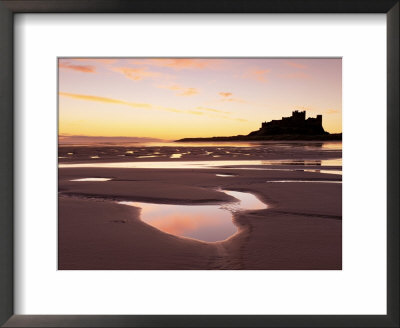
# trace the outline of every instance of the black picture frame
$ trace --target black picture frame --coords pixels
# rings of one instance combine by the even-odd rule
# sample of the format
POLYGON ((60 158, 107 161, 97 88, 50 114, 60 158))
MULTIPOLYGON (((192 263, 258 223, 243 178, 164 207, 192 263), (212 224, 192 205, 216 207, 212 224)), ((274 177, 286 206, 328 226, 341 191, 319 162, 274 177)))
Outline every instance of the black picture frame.
POLYGON ((0 323, 6 327, 173 327, 346 327, 399 327, 399 187, 399 4, 399 0, 203 0, 199 1, 177 0, 22 0, 0 0, 0 203, 0 323), (13 158, 14 151, 13 136, 13 42, 14 16, 18 13, 385 13, 387 18, 387 315, 254 315, 248 316, 214 315, 210 316, 196 315, 192 316, 184 315, 58 315, 14 315, 13 244, 13 211, 14 207, 13 186, 14 167, 13 158))

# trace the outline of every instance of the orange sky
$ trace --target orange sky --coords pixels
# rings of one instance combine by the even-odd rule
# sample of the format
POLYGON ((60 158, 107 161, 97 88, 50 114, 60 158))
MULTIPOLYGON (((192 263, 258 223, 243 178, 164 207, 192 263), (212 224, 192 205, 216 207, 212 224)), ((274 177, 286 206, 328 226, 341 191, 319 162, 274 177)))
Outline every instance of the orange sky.
POLYGON ((328 132, 335 133, 342 131, 341 82, 342 78, 341 59, 273 59, 245 58, 241 59, 151 58, 146 59, 130 58, 67 58, 59 60, 59 135, 150 137, 173 140, 185 137, 227 136, 248 133, 259 128, 262 122, 291 115, 292 110, 307 110, 307 117, 323 114, 323 126, 328 132))

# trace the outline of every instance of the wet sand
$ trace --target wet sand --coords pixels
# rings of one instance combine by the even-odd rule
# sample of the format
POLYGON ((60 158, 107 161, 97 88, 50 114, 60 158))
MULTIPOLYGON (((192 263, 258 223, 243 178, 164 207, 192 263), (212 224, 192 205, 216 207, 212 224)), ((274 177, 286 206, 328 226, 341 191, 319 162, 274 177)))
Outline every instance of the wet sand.
MULTIPOLYGON (((296 165, 296 170, 278 170, 287 166, 274 165, 277 170, 255 170, 251 168, 169 169, 113 168, 59 168, 59 248, 58 257, 60 270, 116 270, 161 269, 177 270, 188 269, 198 270, 207 269, 315 270, 340 270, 342 265, 342 183, 311 183, 307 182, 279 183, 273 180, 341 181, 341 175, 301 171, 306 167, 296 165), (237 233, 224 241, 209 243, 177 236, 160 231, 140 220, 140 209, 116 203, 119 201, 135 201, 165 204, 220 204, 235 201, 232 197, 217 189, 251 192, 268 205, 267 209, 236 212, 233 219, 238 229, 237 233), (113 179, 109 181, 69 181, 88 177, 113 179), (231 176, 216 176, 222 174, 231 176)), ((321 155, 314 152, 314 157, 310 154, 303 157, 330 159, 338 156, 326 151, 321 155)), ((79 163, 82 159, 68 159, 68 163, 79 163)), ((318 169, 333 169, 319 165, 318 169)), ((96 159, 96 161, 106 161, 110 159, 96 159)), ((264 154, 263 159, 271 159, 264 154)), ((190 160, 202 160, 195 157, 190 160)), ((289 157, 280 155, 281 159, 289 157)), ((280 157, 274 154, 273 159, 280 157)))
POLYGON ((252 160, 256 159, 263 160, 296 159, 302 161, 327 158, 341 158, 341 142, 306 142, 286 141, 284 142, 257 142, 253 143, 241 142, 231 143, 227 142, 219 143, 209 143, 205 144, 201 143, 167 143, 155 145, 143 144, 133 144, 129 146, 83 146, 61 145, 58 153, 60 163, 77 163, 110 161, 115 162, 138 161, 163 161, 167 160, 176 161, 231 160, 252 160))

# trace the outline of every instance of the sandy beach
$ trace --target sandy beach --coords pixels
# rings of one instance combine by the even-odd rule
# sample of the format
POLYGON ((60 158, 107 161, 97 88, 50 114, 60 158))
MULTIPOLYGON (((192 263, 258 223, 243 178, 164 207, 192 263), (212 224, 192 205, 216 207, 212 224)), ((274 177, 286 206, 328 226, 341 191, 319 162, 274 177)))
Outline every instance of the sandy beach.
POLYGON ((235 269, 252 270, 340 270, 342 266, 342 192, 341 175, 337 174, 342 168, 335 161, 341 158, 341 148, 275 147, 248 148, 244 147, 213 147, 212 151, 198 147, 131 148, 125 147, 59 147, 59 183, 58 262, 60 270, 143 270, 156 269, 179 270, 235 269), (232 219, 237 232, 223 241, 209 242, 188 238, 160 230, 141 220, 141 208, 117 203, 123 201, 160 204, 197 205, 213 204, 222 206, 233 203, 238 200, 220 190, 245 192, 256 196, 268 208, 232 211, 232 219), (191 167, 162 168, 162 164, 152 169, 151 163, 202 161, 243 160, 264 160, 268 164, 210 166, 205 168, 191 167), (122 162, 131 163, 147 162, 150 168, 96 167, 83 167, 75 164, 101 164, 122 162), (86 178, 107 178, 107 181, 72 181, 86 178), (182 155, 177 158, 170 157, 176 153, 182 155), (139 156, 153 156, 149 153, 157 156, 144 158, 139 156))

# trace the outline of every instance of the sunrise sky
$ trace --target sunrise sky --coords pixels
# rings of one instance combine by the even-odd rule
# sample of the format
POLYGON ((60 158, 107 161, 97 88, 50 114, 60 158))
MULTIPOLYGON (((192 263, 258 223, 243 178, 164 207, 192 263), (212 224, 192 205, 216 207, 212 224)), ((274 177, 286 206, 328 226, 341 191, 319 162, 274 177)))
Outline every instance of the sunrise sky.
POLYGON ((291 115, 292 110, 307 110, 307 117, 323 114, 323 125, 326 131, 333 133, 342 132, 342 74, 341 59, 217 59, 173 58, 169 59, 105 58, 67 58, 59 60, 59 135, 148 137, 172 140, 187 137, 229 136, 248 133, 259 128, 262 122, 291 115))

